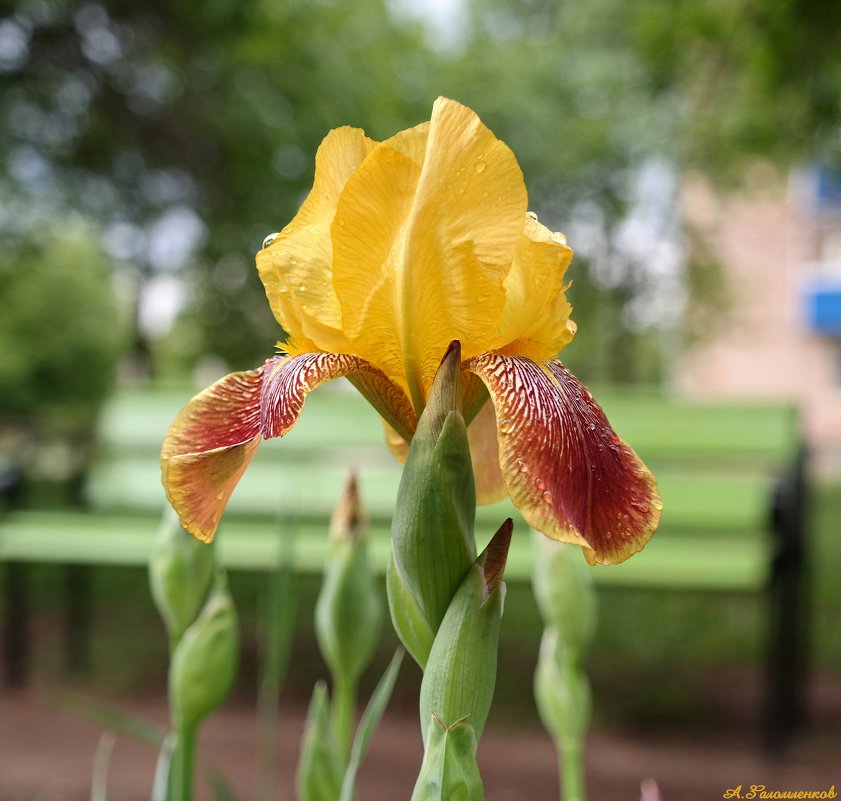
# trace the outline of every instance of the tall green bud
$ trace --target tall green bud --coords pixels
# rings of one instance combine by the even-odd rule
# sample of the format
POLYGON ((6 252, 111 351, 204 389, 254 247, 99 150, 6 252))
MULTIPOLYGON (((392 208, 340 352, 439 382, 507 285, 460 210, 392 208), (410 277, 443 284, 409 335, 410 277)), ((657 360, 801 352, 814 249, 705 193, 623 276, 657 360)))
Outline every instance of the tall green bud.
POLYGON ((368 538, 355 477, 351 474, 332 518, 330 551, 325 567, 324 578, 315 613, 316 633, 321 651, 333 675, 347 682, 355 683, 370 661, 379 641, 382 621, 382 606, 368 552, 368 538))
POLYGON ((427 403, 412 441, 400 484, 392 526, 392 551, 387 572, 387 588, 392 622, 403 644, 422 668, 426 665, 435 635, 462 580, 477 556, 473 530, 475 513, 475 488, 466 426, 461 411, 461 350, 458 342, 453 342, 445 356, 434 380, 427 403))
POLYGON ((512 520, 507 519, 467 573, 452 600, 435 638, 424 673, 420 696, 420 716, 424 737, 428 736, 430 722, 437 718, 448 728, 463 719, 468 719, 478 741, 481 736, 491 704, 495 687, 498 641, 505 591, 502 579, 513 527, 512 520))
POLYGON ((168 508, 161 523, 149 560, 149 578, 152 597, 166 627, 172 647, 179 641, 186 630, 196 619, 207 597, 213 578, 215 567, 215 549, 213 545, 204 544, 188 534, 181 528, 174 512, 168 508))
POLYGON ((589 683, 582 667, 582 656, 593 635, 596 616, 596 598, 590 573, 578 556, 576 547, 541 539, 534 571, 534 590, 545 626, 535 678, 535 698, 542 722, 555 741, 561 768, 562 796, 565 801, 584 801, 586 793, 583 762, 584 743, 590 719, 591 701, 589 683))
POLYGON ((590 570, 580 558, 578 547, 552 541, 541 535, 535 536, 538 553, 534 568, 533 585, 538 606, 546 626, 556 629, 560 645, 581 654, 589 644, 594 632, 597 613, 597 599, 592 584, 590 570))
POLYGON ((227 589, 224 574, 220 571, 207 601, 198 617, 186 631, 172 654, 169 673, 169 687, 170 705, 174 726, 177 730, 194 729, 204 717, 221 703, 230 691, 235 676, 238 652, 238 631, 236 614, 232 599, 227 589))

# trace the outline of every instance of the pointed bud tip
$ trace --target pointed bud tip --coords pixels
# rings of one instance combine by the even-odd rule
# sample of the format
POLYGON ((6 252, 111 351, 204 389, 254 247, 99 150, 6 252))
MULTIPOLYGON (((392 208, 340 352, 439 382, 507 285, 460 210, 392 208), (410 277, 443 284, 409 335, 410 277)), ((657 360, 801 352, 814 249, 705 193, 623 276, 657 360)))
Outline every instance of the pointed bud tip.
POLYGON ((361 502, 356 475, 354 471, 350 471, 343 491, 334 510, 330 528, 331 536, 338 539, 345 538, 353 539, 362 535, 365 529, 365 518, 361 502))
POLYGON ((427 410, 423 413, 428 415, 434 436, 437 441, 446 418, 451 411, 462 411, 461 375, 461 348, 459 340, 452 340, 442 360, 434 378, 427 401, 427 410))
POLYGON ((498 587, 502 580, 509 550, 513 529, 513 522, 511 518, 507 518, 502 524, 489 543, 482 555, 479 564, 483 577, 483 589, 482 604, 486 601, 498 587))

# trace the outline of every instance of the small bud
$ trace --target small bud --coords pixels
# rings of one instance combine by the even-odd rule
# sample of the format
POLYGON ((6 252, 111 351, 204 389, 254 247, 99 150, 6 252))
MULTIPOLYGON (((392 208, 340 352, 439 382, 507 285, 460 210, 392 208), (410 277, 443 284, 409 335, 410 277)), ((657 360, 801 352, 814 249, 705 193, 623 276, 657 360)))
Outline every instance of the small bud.
POLYGON ((389 562, 387 584, 392 621, 404 645, 421 667, 425 666, 434 636, 461 581, 475 560, 476 550, 473 528, 475 513, 475 488, 466 426, 460 410, 460 348, 457 342, 451 345, 434 380, 426 408, 421 416, 402 475, 392 526, 392 557, 389 562))
POLYGON ((214 546, 202 543, 181 529, 174 511, 168 509, 161 524, 149 561, 149 576, 151 593, 156 606, 165 624, 171 643, 175 644, 198 615, 207 597, 213 578, 215 567, 214 546))
POLYGON ((226 697, 232 686, 236 670, 238 653, 238 638, 236 614, 232 599, 225 585, 224 574, 220 571, 207 602, 196 620, 185 632, 173 653, 170 665, 169 678, 170 704, 175 727, 179 729, 193 728, 226 697))
POLYGON ((498 641, 504 598, 505 587, 502 578, 513 526, 509 518, 502 525, 464 578, 449 607, 434 640, 422 681, 420 699, 420 715, 422 723, 430 720, 434 714, 447 727, 468 718, 478 740, 481 736, 492 701, 495 685, 498 641))
POLYGON ((554 628, 560 641, 564 646, 580 655, 592 639, 596 617, 596 598, 589 569, 580 559, 577 547, 554 541, 537 535, 538 556, 535 565, 533 586, 539 609, 547 627, 554 628))
POLYGON ((591 705, 589 684, 576 655, 563 646, 555 629, 547 628, 543 636, 535 679, 535 698, 542 722, 555 741, 562 745, 571 744, 579 747, 583 741, 589 724, 591 705))
POLYGON ((369 561, 367 536, 362 525, 362 514, 355 477, 351 475, 334 514, 331 526, 331 548, 325 567, 322 587, 316 607, 316 633, 321 650, 333 675, 354 683, 368 664, 379 641, 382 621, 382 606, 375 576, 369 561))
POLYGON ((315 686, 308 712, 296 775, 296 788, 299 801, 337 801, 340 795, 343 776, 343 771, 338 749, 329 720, 329 700, 325 683, 321 680, 315 686))
POLYGON ((434 715, 426 732, 424 757, 419 776, 410 801, 484 801, 483 785, 476 760, 477 736, 468 718, 461 719, 448 726, 434 715))

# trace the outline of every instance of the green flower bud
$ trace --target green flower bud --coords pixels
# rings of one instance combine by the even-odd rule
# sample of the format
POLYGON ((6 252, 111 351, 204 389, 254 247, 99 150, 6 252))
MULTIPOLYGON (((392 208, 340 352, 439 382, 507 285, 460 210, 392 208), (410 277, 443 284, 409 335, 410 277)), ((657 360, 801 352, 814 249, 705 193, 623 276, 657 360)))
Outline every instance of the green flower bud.
POLYGON ((428 728, 425 739, 426 746, 421 770, 410 801, 484 801, 483 785, 476 760, 477 736, 469 720, 465 718, 457 721, 450 726, 433 716, 428 728))
POLYGON ((422 723, 431 720, 434 714, 447 727, 467 717, 478 740, 481 736, 490 707, 495 685, 498 640, 504 597, 505 586, 502 580, 513 525, 510 518, 505 521, 464 578, 449 607, 434 640, 422 681, 420 699, 420 714, 422 723))
POLYGON ((436 375, 425 410, 421 416, 401 479, 392 526, 392 553, 388 568, 387 585, 392 622, 404 645, 421 667, 426 665, 434 636, 459 585, 476 558, 476 549, 473 531, 475 512, 475 487, 466 426, 460 410, 460 348, 457 342, 452 345, 436 375))
POLYGON ((214 547, 200 542, 182 529, 174 512, 169 508, 162 522, 149 559, 149 576, 151 593, 155 604, 164 622, 172 644, 177 643, 187 628, 196 619, 207 597, 213 578, 215 567, 214 547))
POLYGON ((207 602, 196 620, 186 631, 173 652, 169 674, 169 687, 170 703, 175 729, 194 729, 204 717, 222 702, 232 686, 237 666, 238 644, 237 619, 232 599, 225 585, 224 574, 220 571, 207 602))
POLYGON ((342 763, 329 718, 329 703, 326 684, 322 680, 315 685, 308 712, 296 775, 297 798, 301 801, 337 801, 340 795, 343 777, 342 763))
POLYGON ((533 586, 539 609, 547 627, 555 628, 561 644, 580 655, 592 639, 596 618, 596 595, 593 588, 590 570, 580 558, 578 547, 552 541, 538 534, 537 540, 538 556, 535 565, 533 586))
POLYGON ((584 739, 589 724, 591 705, 589 684, 575 653, 565 648, 556 630, 548 627, 543 635, 537 669, 535 675, 535 696, 539 713, 544 726, 556 742, 562 745, 580 746, 584 739))
POLYGON ((382 620, 382 604, 378 593, 375 575, 371 567, 368 554, 368 540, 362 520, 360 501, 355 477, 351 475, 334 514, 331 527, 331 550, 325 566, 324 578, 315 613, 316 633, 321 650, 333 675, 354 683, 369 663, 379 640, 382 620))

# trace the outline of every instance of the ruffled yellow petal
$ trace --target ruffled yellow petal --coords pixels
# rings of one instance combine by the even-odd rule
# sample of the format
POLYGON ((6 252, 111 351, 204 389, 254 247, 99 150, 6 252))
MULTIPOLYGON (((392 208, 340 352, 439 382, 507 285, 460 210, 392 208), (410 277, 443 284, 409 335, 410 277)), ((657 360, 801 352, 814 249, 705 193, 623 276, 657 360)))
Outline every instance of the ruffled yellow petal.
POLYGON ((330 230, 338 199, 347 181, 376 144, 360 130, 344 127, 330 132, 318 149, 313 188, 295 217, 271 244, 257 254, 257 267, 275 317, 291 337, 287 347, 290 352, 344 350, 340 307, 332 285, 332 246, 330 230))
POLYGON ((400 338, 398 312, 395 303, 406 262, 405 228, 421 169, 416 162, 384 143, 375 149, 351 177, 340 197, 332 228, 333 250, 333 284, 341 304, 343 329, 352 351, 380 369, 393 380, 408 389, 400 338))
POLYGON ((434 105, 422 171, 406 228, 401 277, 396 300, 397 318, 407 377, 417 407, 417 394, 425 396, 450 341, 460 340, 464 359, 485 351, 497 335, 505 301, 504 280, 509 271, 522 230, 527 196, 522 174, 513 153, 484 126, 474 112, 455 101, 439 98, 434 105))
POLYGON ((572 338, 575 329, 570 320, 571 307, 565 295, 564 277, 573 255, 563 235, 553 232, 538 222, 535 214, 527 213, 523 232, 518 244, 511 270, 505 280, 506 302, 500 329, 501 349, 512 354, 527 356, 537 361, 544 361, 556 355, 572 338))

